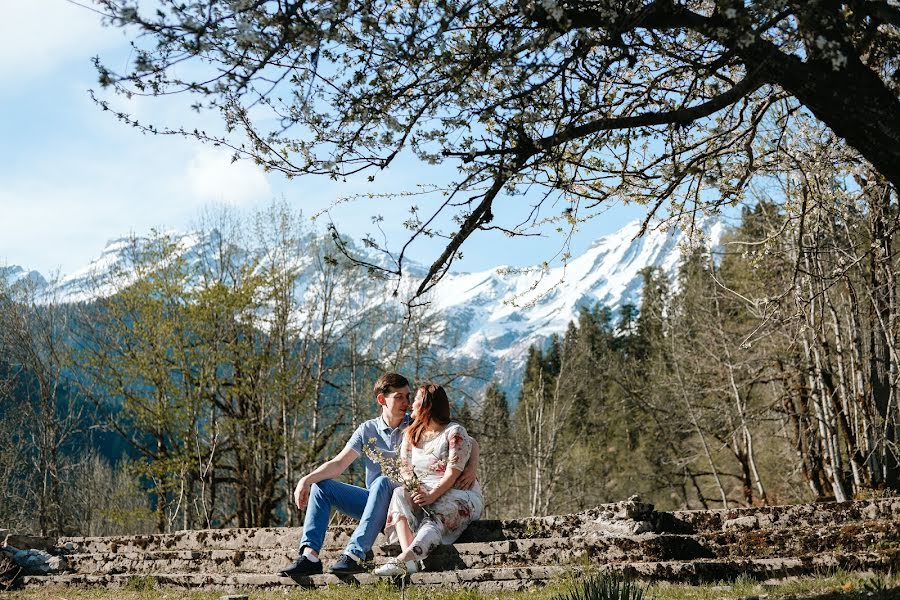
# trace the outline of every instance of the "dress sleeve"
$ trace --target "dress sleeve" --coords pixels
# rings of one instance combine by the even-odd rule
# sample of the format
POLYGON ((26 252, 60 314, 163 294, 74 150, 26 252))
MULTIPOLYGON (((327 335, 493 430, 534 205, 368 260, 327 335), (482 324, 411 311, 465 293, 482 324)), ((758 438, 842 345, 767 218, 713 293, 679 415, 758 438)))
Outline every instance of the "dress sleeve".
POLYGON ((462 471, 469 459, 472 449, 472 440, 462 425, 454 424, 448 428, 448 466, 458 471, 462 471))
POLYGON ((399 456, 407 460, 407 461, 411 460, 411 450, 407 435, 404 433, 401 440, 399 451, 399 456))

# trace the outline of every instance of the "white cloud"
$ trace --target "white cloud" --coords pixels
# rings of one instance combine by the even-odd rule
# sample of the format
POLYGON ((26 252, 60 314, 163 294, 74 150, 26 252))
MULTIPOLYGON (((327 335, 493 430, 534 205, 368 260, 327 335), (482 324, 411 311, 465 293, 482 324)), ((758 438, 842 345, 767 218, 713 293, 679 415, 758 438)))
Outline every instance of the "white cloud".
POLYGON ((0 22, 0 78, 6 82, 15 81, 19 87, 26 81, 36 79, 74 60, 85 63, 100 50, 122 42, 121 32, 103 27, 100 22, 101 16, 95 12, 63 0, 2 0, 2 18, 0 22))
POLYGON ((230 155, 226 152, 219 149, 200 147, 187 166, 185 176, 187 188, 199 204, 222 203, 237 205, 247 204, 271 198, 273 194, 264 172, 260 167, 246 160, 242 160, 232 163, 230 155))

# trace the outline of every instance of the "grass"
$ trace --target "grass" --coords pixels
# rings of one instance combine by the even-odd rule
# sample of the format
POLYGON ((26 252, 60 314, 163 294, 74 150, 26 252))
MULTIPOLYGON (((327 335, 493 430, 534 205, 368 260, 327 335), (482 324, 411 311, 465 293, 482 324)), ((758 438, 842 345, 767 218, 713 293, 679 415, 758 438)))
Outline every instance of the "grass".
MULTIPOLYGON (((900 575, 870 576, 840 572, 813 577, 796 579, 773 584, 763 583, 748 579, 698 586, 679 584, 657 584, 650 587, 646 598, 654 600, 748 600, 752 598, 774 600, 895 600, 900 598, 900 575)), ((572 581, 560 581, 546 587, 519 592, 498 592, 486 593, 463 590, 437 590, 426 588, 408 587, 403 591, 386 584, 359 587, 351 586, 333 586, 321 589, 295 589, 276 591, 242 591, 252 600, 553 600, 571 587, 572 581)), ((203 592, 166 588, 156 588, 151 578, 137 578, 121 589, 98 589, 57 587, 11 592, 0 592, 0 600, 219 600, 222 596, 236 592, 203 592)))

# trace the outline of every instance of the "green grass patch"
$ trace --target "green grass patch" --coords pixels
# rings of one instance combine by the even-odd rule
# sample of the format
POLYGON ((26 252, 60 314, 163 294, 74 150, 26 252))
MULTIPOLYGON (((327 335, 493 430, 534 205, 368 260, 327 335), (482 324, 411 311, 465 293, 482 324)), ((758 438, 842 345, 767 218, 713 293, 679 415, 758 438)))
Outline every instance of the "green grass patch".
MULTIPOLYGON (((695 586, 680 584, 657 583, 649 586, 644 595, 644 600, 748 600, 752 598, 774 600, 897 600, 900 596, 900 575, 871 576, 841 572, 835 572, 815 577, 801 578, 770 584, 742 578, 735 581, 695 586)), ((409 586, 402 590, 385 583, 369 586, 332 586, 320 589, 294 589, 263 591, 252 590, 243 592, 252 600, 561 600, 581 582, 577 579, 555 581, 546 587, 517 592, 481 592, 466 590, 437 589, 409 586)), ((133 578, 125 588, 115 589, 52 587, 12 592, 0 592, 0 600, 218 600, 229 592, 213 591, 190 591, 156 586, 157 582, 151 578, 133 578)))

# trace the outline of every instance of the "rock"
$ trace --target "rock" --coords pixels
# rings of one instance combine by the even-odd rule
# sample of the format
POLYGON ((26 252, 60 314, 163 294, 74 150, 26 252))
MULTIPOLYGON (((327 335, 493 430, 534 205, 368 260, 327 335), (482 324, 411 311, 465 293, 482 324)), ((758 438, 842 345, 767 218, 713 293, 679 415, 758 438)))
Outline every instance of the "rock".
POLYGON ((635 535, 654 531, 654 526, 652 522, 648 521, 635 521, 633 525, 632 532, 635 535))
POLYGON ((751 530, 759 528, 759 518, 755 515, 748 515, 750 516, 739 517, 727 520, 722 525, 723 530, 751 530))
POLYGON ((58 542, 57 538, 14 534, 7 534, 4 545, 11 546, 18 548, 24 548, 48 551, 56 547, 58 542))
POLYGON ((12 554, 12 560, 30 574, 49 574, 61 572, 66 569, 66 562, 64 558, 52 555, 43 550, 33 549, 19 550, 12 546, 8 545, 3 549, 6 554, 12 554))
POLYGON ((225 595, 220 597, 220 600, 249 600, 249 596, 247 595, 225 595))
POLYGON ((634 535, 656 531, 653 523, 654 505, 640 502, 639 497, 635 495, 624 501, 613 504, 599 506, 595 510, 598 515, 587 529, 594 531, 600 531, 615 535, 634 535))

